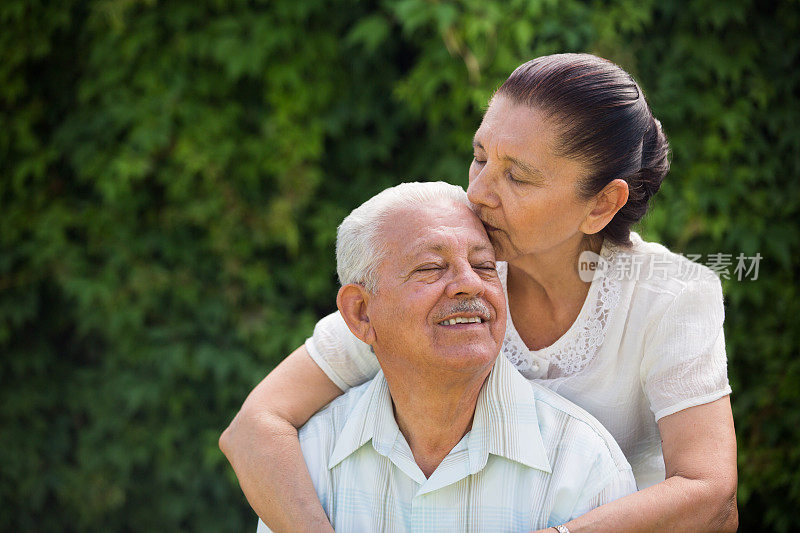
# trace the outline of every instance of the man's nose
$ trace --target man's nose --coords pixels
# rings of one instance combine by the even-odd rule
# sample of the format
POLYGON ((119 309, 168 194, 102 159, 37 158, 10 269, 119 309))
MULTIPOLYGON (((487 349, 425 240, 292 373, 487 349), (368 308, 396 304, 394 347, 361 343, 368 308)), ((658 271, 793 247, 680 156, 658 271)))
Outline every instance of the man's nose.
POLYGON ((492 188, 492 171, 491 164, 487 162, 476 175, 470 176, 467 192, 468 198, 473 204, 482 205, 493 208, 499 205, 498 197, 492 188))
POLYGON ((468 261, 456 265, 454 269, 453 277, 447 287, 447 296, 454 299, 458 298, 482 296, 485 288, 483 280, 479 274, 468 261))

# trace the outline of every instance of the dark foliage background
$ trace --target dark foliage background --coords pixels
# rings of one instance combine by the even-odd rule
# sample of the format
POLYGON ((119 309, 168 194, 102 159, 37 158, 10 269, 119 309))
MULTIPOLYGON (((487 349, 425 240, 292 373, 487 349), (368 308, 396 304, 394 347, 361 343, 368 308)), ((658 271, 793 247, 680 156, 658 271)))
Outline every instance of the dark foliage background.
POLYGON ((800 269, 800 4, 796 2, 489 0, 432 1, 278 0, 268 1, 4 0, 0 7, 0 529, 10 531, 242 531, 256 523, 216 442, 252 385, 311 332, 315 319, 334 308, 333 244, 336 224, 351 208, 388 185, 412 178, 442 178, 465 186, 473 136, 489 94, 518 64, 537 55, 563 51, 588 51, 616 60, 639 79, 674 145, 673 169, 641 231, 679 252, 763 254, 758 281, 726 280, 728 350, 738 439, 742 530, 788 531, 796 527, 800 505, 800 295, 795 277, 800 269))

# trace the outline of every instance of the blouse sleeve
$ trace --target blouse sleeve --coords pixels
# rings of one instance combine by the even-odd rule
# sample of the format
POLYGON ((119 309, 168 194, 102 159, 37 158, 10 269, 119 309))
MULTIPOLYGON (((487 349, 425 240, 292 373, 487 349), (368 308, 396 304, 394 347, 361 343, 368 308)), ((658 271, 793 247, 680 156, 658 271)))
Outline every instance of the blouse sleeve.
POLYGON ((641 371, 641 377, 645 392, 656 421, 663 417, 687 408, 712 402, 731 393, 727 375, 727 365, 723 327, 724 313, 722 290, 719 279, 710 273, 702 279, 689 281, 683 289, 667 306, 665 311, 652 318, 645 342, 641 371))
POLYGON ((311 357, 323 371, 341 390, 345 391, 374 377, 380 368, 376 357, 370 346, 355 337, 349 329, 338 311, 321 319, 315 327, 312 337, 306 340, 305 346, 311 357))

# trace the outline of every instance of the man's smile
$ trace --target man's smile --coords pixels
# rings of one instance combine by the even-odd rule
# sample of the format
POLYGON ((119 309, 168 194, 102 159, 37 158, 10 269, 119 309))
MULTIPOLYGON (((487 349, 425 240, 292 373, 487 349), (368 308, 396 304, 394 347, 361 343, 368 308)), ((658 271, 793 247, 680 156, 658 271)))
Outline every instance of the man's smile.
POLYGON ((486 322, 486 320, 480 317, 476 316, 468 317, 464 316, 460 316, 444 320, 437 324, 445 326, 450 326, 458 324, 467 324, 478 323, 478 324, 486 322))

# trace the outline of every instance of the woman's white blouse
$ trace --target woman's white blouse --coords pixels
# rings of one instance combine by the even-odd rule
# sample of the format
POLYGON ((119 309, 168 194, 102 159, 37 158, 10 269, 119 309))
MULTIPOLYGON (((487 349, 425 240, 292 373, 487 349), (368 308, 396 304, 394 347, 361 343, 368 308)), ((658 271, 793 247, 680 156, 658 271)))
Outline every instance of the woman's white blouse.
MULTIPOLYGON (((637 233, 632 233, 633 248, 627 249, 604 244, 588 295, 576 320, 567 332, 553 344, 539 350, 529 350, 522 341, 509 314, 502 352, 523 375, 555 391, 594 415, 614 436, 632 467, 639 489, 644 488, 665 479, 665 471, 657 422, 661 418, 687 408, 711 402, 729 394, 723 327, 724 311, 720 281, 712 271, 656 244, 644 242, 637 233)), ((353 336, 338 312, 321 319, 305 345, 310 355, 331 380, 344 390, 371 379, 380 369, 371 348, 353 336)), ((507 263, 499 262, 497 272, 506 288, 507 263)))

